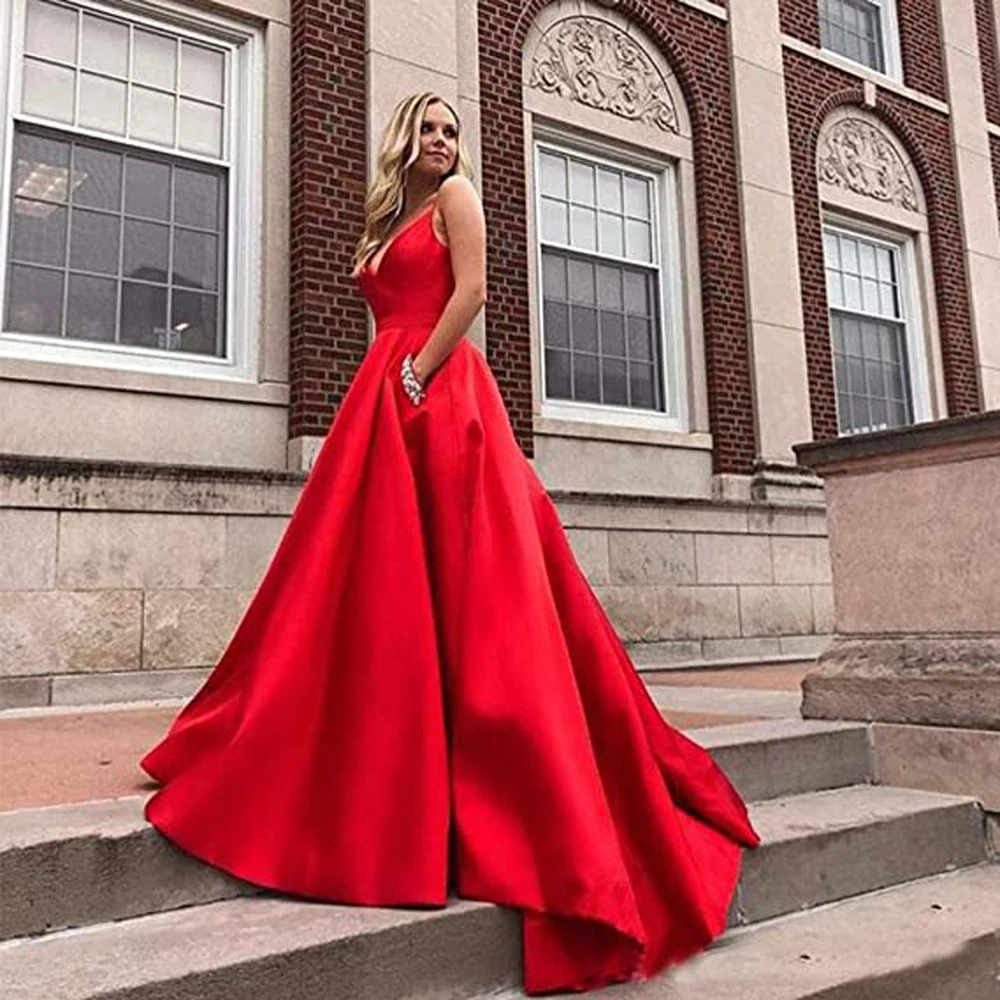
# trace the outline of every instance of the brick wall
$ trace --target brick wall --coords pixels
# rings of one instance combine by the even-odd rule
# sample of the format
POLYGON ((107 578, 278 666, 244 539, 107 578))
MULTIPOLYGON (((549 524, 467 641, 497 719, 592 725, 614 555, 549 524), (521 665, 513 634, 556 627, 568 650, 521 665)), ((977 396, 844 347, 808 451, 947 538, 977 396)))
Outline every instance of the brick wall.
POLYGON ((981 65, 987 117, 990 122, 1000 125, 1000 60, 997 49, 997 32, 993 4, 998 0, 975 0, 975 8, 978 38, 978 46, 981 65))
MULTIPOLYGON (((673 0, 622 0, 619 10, 642 27, 664 53, 677 75, 693 119, 699 239, 710 419, 717 471, 749 472, 755 450, 737 183, 725 23, 673 0)), ((526 32, 545 0, 532 0, 522 5, 510 0, 479 0, 483 186, 484 205, 488 224, 488 279, 490 300, 486 312, 488 356, 505 398, 515 431, 526 452, 531 446, 531 399, 528 391, 529 351, 526 213, 520 58, 526 32)))
POLYGON ((366 305, 350 276, 353 247, 363 227, 366 169, 365 0, 292 0, 290 195, 290 437, 325 434, 334 411, 347 388, 367 348, 366 305))
MULTIPOLYGON (((822 252, 820 209, 815 171, 815 154, 819 125, 834 108, 846 104, 863 104, 861 84, 849 74, 788 49, 784 55, 795 195, 797 228, 811 406, 814 434, 817 440, 837 435, 835 397, 822 252)), ((876 113, 886 120, 905 145, 918 170, 928 204, 938 318, 949 414, 955 416, 979 411, 979 400, 951 145, 949 118, 888 91, 880 91, 876 113)))
MULTIPOLYGON (((945 100, 945 86, 941 32, 938 14, 938 0, 898 0, 897 9, 904 80, 906 85, 940 99, 945 100)), ((791 36, 815 46, 820 47, 818 0, 779 0, 781 30, 791 36)))

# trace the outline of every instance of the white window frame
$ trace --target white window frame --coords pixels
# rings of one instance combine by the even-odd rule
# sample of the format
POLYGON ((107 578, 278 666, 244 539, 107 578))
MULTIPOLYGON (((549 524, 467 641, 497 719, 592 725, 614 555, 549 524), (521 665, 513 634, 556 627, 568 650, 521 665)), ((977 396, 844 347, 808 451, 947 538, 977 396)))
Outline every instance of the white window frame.
MULTIPOLYGON (((873 6, 879 8, 879 22, 881 27, 883 50, 885 57, 885 71, 880 71, 864 63, 858 62, 842 54, 820 44, 821 51, 833 58, 842 61, 846 67, 859 67, 878 76, 884 76, 899 82, 903 82, 903 78, 897 6, 897 0, 865 0, 873 6)), ((815 0, 818 14, 820 0, 815 0)))
MULTIPOLYGON (((532 157, 534 204, 535 301, 538 305, 538 360, 540 379, 540 416, 553 419, 680 432, 687 432, 685 329, 683 319, 677 171, 673 162, 657 161, 576 136, 569 138, 556 129, 545 128, 535 124, 532 157), (569 156, 584 157, 596 164, 645 176, 652 182, 652 246, 657 275, 654 285, 659 296, 661 376, 665 409, 658 411, 607 404, 549 399, 546 394, 542 256, 540 158, 542 150, 569 156)), ((634 265, 635 261, 607 256, 608 260, 634 265)))
MULTIPOLYGON (((899 279, 901 315, 898 320, 903 326, 914 424, 933 419, 928 356, 918 277, 916 237, 875 223, 850 217, 834 212, 824 212, 820 234, 831 232, 855 238, 859 237, 895 251, 899 265, 899 279)), ((836 372, 833 376, 836 390, 836 372)), ((825 274, 825 250, 824 246, 824 270, 825 274)), ((839 436, 851 436, 848 432, 839 436)), ((828 304, 828 317, 831 310, 828 304)))
POLYGON ((127 345, 76 341, 51 336, 0 331, 0 357, 99 368, 256 383, 259 315, 261 189, 263 142, 263 35, 258 29, 215 13, 185 7, 168 0, 112 3, 99 0, 67 0, 72 6, 126 20, 138 26, 169 30, 189 40, 227 49, 229 70, 226 82, 227 105, 221 159, 180 152, 137 140, 124 141, 95 130, 60 124, 19 112, 26 0, 0 0, 0 39, 7 38, 8 71, 0 80, 0 324, 6 307, 7 258, 9 239, 14 122, 37 125, 68 136, 114 143, 125 149, 147 150, 183 161, 201 162, 228 168, 227 192, 225 325, 226 347, 225 357, 172 356, 168 353, 127 345))

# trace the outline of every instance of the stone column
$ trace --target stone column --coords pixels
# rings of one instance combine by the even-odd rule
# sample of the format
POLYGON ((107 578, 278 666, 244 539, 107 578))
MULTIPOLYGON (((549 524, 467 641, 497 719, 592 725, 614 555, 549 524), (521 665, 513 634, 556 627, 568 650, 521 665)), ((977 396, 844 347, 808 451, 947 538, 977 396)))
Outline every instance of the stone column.
POLYGON ((939 0, 944 48, 944 60, 952 125, 952 143, 956 168, 958 201, 963 233, 963 246, 969 290, 973 334, 977 352, 977 363, 984 410, 1000 408, 1000 236, 980 64, 974 0, 939 0))
POLYGON ((873 721, 877 778, 887 782, 981 796, 993 810, 1000 810, 1000 518, 997 513, 1000 490, 1000 411, 796 448, 801 462, 824 476, 834 595, 834 641, 803 682, 803 716, 813 718, 873 721))
POLYGON ((755 3, 736 3, 729 6, 730 57, 741 204, 744 261, 749 319, 758 465, 754 488, 762 500, 797 493, 797 487, 806 486, 815 494, 815 481, 796 472, 792 444, 812 438, 790 151, 787 120, 778 0, 759 0, 755 3))
MULTIPOLYGON (((481 177, 477 0, 441 0, 434 2, 415 0, 368 0, 367 12, 368 28, 367 54, 368 70, 368 177, 373 175, 378 146, 382 132, 397 101, 409 93, 420 90, 436 90, 456 108, 463 125, 464 137, 475 166, 474 184, 481 193, 481 177)), ((467 335, 480 349, 485 350, 484 311, 480 311, 467 335)))

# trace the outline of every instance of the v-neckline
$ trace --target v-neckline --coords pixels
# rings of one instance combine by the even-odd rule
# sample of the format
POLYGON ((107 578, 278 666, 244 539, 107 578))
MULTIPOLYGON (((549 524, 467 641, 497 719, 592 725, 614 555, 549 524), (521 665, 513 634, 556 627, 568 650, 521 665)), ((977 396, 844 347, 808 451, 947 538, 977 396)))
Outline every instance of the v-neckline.
POLYGON ((380 273, 386 257, 396 241, 429 212, 432 212, 437 200, 437 193, 431 197, 430 205, 424 208, 398 230, 388 243, 381 247, 375 256, 379 256, 378 269, 372 267, 372 261, 374 257, 369 260, 366 267, 372 277, 376 278, 380 273))

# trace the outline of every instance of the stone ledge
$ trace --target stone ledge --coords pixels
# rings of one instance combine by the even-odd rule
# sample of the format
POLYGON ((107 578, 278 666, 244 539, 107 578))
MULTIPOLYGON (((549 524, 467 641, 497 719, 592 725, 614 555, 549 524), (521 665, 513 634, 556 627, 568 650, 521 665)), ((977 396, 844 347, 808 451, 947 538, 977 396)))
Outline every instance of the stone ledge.
POLYGON ((1000 731, 1000 634, 972 635, 837 637, 803 682, 802 717, 903 723, 1000 731))
POLYGON ((873 471, 880 468, 897 468, 913 464, 926 465, 980 457, 1000 455, 1000 410, 969 416, 916 424, 901 428, 812 443, 796 445, 794 450, 800 463, 825 477, 840 472, 873 471))

